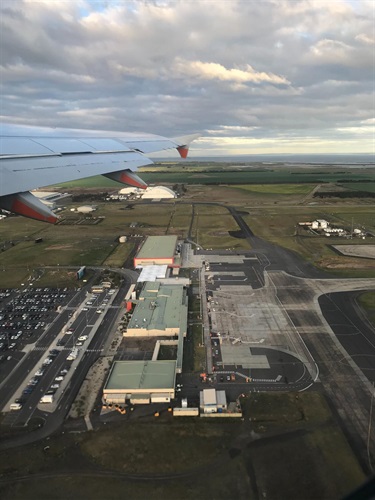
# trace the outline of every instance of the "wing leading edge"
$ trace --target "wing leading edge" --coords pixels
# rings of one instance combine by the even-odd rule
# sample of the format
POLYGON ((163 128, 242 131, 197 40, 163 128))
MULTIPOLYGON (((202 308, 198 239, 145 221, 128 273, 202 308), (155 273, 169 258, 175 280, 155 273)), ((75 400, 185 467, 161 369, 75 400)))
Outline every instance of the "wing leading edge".
POLYGON ((101 135, 86 131, 45 131, 38 136, 33 129, 33 135, 0 135, 0 208, 38 220, 54 223, 58 220, 57 216, 45 205, 28 191, 50 185, 100 174, 122 183, 143 188, 148 186, 134 172, 141 166, 154 163, 146 154, 172 149, 177 149, 182 158, 186 158, 190 143, 200 135, 197 134, 169 139, 161 136, 132 134, 115 136, 107 133, 101 135))

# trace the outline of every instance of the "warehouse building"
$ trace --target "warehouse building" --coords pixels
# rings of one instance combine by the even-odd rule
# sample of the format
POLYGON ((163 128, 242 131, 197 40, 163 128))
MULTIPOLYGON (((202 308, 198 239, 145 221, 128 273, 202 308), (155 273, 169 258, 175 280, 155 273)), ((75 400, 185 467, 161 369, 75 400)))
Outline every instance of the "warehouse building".
POLYGON ((146 282, 141 292, 137 303, 124 335, 128 337, 173 336, 180 337, 185 337, 187 330, 188 300, 186 289, 181 285, 166 285, 159 282, 146 282))
POLYGON ((171 267, 177 266, 179 265, 176 253, 177 243, 177 236, 149 236, 146 240, 134 259, 134 267, 142 267, 150 265, 167 265, 171 267))
POLYGON ((153 403, 168 402, 175 397, 175 389, 176 361, 168 360, 162 361, 114 361, 103 390, 103 403, 108 404, 124 404, 127 400, 132 404, 148 404, 153 403))
POLYGON ((170 199, 177 198, 177 196, 174 191, 173 192, 170 188, 163 186, 155 186, 153 187, 148 187, 142 194, 142 199, 170 199))

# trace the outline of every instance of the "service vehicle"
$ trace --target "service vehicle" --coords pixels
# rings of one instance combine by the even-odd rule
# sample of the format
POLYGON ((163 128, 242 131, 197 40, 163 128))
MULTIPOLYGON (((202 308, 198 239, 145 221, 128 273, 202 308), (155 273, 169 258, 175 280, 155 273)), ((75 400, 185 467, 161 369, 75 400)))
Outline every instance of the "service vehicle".
POLYGON ((15 402, 10 404, 10 410, 13 411, 17 411, 22 409, 22 405, 21 403, 17 403, 15 402))
POLYGON ((53 394, 49 394, 45 393, 47 394, 43 395, 39 402, 40 403, 52 403, 54 400, 54 396, 53 394))

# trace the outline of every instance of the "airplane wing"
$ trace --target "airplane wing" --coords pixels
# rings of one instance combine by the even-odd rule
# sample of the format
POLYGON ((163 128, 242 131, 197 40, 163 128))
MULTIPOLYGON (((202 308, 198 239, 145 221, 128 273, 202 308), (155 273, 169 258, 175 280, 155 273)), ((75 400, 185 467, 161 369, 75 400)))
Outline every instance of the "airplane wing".
POLYGON ((146 155, 150 153, 173 149, 177 149, 182 158, 186 158, 190 142, 197 138, 198 134, 174 138, 151 135, 96 133, 91 131, 63 130, 54 130, 42 129, 38 132, 34 128, 26 134, 24 129, 14 131, 15 127, 4 133, 6 126, 0 125, 0 208, 28 217, 52 223, 58 220, 57 216, 45 205, 32 194, 30 190, 50 185, 100 174, 122 183, 143 188, 148 186, 134 172, 138 167, 154 163, 146 155))

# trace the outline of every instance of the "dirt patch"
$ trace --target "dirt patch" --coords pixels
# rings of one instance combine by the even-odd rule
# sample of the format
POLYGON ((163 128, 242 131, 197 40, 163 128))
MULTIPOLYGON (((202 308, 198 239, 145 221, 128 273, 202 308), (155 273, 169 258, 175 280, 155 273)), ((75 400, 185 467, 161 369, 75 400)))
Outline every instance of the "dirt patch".
POLYGON ((90 369, 70 410, 69 417, 76 418, 89 414, 93 407, 98 393, 102 386, 107 375, 112 360, 112 356, 108 356, 106 357, 100 357, 90 369))

